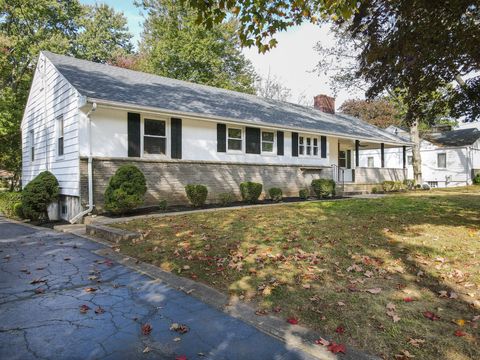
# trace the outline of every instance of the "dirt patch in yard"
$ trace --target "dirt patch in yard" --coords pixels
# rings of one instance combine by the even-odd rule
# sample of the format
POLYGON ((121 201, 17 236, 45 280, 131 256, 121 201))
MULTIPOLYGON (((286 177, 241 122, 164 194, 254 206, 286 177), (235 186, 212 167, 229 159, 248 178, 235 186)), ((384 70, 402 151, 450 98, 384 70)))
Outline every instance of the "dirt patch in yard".
POLYGON ((409 359, 411 355, 418 359, 480 359, 479 332, 480 296, 480 187, 464 189, 399 194, 378 199, 354 199, 337 202, 306 202, 274 207, 266 207, 191 214, 154 219, 137 220, 115 226, 144 233, 144 240, 119 244, 121 252, 154 264, 168 271, 203 282, 232 296, 251 303, 258 308, 258 316, 271 313, 314 329, 340 343, 344 343, 389 359, 409 359))

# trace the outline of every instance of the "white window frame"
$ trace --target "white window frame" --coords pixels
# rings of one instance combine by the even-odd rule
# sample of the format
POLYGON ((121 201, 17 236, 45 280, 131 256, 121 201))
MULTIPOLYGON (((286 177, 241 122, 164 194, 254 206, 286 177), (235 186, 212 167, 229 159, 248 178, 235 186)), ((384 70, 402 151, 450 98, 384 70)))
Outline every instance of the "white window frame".
POLYGON ((437 153, 437 168, 440 169, 446 169, 447 167, 447 156, 446 152, 441 152, 443 153, 437 153), (440 155, 443 155, 445 159, 445 166, 440 166, 440 162, 439 159, 440 155))
POLYGON ((226 134, 226 147, 227 153, 236 154, 240 154, 244 153, 245 142, 245 138, 244 129, 241 127, 237 126, 233 126, 227 125, 226 134), (229 149, 229 139, 234 140, 240 140, 241 142, 241 149, 239 150, 233 149, 229 149), (238 138, 230 138, 229 136, 229 129, 240 130, 240 139, 238 138))
POLYGON ((147 115, 142 115, 141 120, 141 143, 140 141, 141 149, 141 157, 150 158, 168 158, 170 155, 170 122, 168 118, 160 117, 153 115, 145 114, 147 115), (165 154, 146 154, 144 151, 144 140, 145 136, 150 137, 161 138, 165 138, 165 154), (145 135, 145 120, 161 121, 165 122, 165 136, 145 135))
POLYGON ((64 158, 65 152, 65 135, 64 137, 65 131, 64 133, 65 125, 65 120, 63 114, 56 117, 56 157, 60 159, 64 158), (62 154, 60 154, 60 148, 59 143, 61 138, 62 140, 62 154))
POLYGON ((34 129, 30 129, 28 132, 28 147, 30 163, 35 161, 35 133, 34 129))
POLYGON ((376 167, 375 166, 374 156, 368 156, 367 159, 367 167, 374 168, 372 167, 376 167), (371 160, 371 165, 370 163, 371 160))
POLYGON ((274 130, 262 129, 261 132, 260 147, 261 145, 261 154, 273 155, 276 154, 276 133, 274 130), (263 139, 263 133, 269 133, 273 134, 273 140, 271 141, 264 141, 263 139), (264 142, 267 143, 271 143, 272 145, 272 151, 264 151, 263 148, 263 144, 264 142))
POLYGON ((299 134, 298 141, 298 156, 300 157, 315 158, 321 158, 321 137, 319 136, 309 135, 303 134, 299 134), (307 150, 308 146, 310 148, 310 154, 307 154, 307 150), (314 148, 318 149, 317 150, 317 154, 315 156, 314 153, 314 148), (301 149, 302 145, 304 149, 303 153, 302 154, 301 149), (317 143, 316 147, 314 144, 316 138, 317 143), (303 139, 303 144, 301 143, 301 139, 303 139), (310 140, 310 144, 308 145, 308 140, 310 140))

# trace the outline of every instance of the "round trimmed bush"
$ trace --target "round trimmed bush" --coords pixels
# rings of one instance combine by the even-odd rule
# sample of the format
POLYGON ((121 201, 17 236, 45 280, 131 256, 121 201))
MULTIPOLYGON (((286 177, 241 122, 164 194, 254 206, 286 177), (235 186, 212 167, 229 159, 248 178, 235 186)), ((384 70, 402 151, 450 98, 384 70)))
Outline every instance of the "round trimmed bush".
POLYGON ((272 201, 276 202, 280 202, 282 199, 283 193, 281 189, 279 188, 273 188, 269 189, 269 196, 272 201))
POLYGON ((144 201, 144 196, 147 190, 145 176, 135 165, 123 165, 117 169, 116 173, 111 177, 104 195, 105 199, 105 208, 106 210, 115 214, 124 214, 142 205, 144 201))
POLYGON ((477 173, 473 179, 473 184, 478 185, 480 185, 480 173, 477 173))
POLYGON ((311 185, 315 194, 316 194, 317 198, 324 198, 332 196, 336 195, 335 194, 335 182, 331 179, 313 179, 311 185))
POLYGON ((230 192, 226 192, 222 193, 219 193, 217 197, 219 202, 222 206, 226 206, 234 202, 235 202, 236 199, 235 194, 234 194, 230 192))
POLYGON ((185 188, 186 194, 191 204, 195 207, 199 207, 204 205, 206 201, 208 193, 208 189, 205 185, 197 184, 190 184, 185 186, 185 188))
POLYGON ((303 200, 307 200, 309 196, 309 190, 307 189, 303 189, 299 190, 299 198, 303 200))
POLYGON ((257 202, 261 194, 263 186, 262 184, 248 181, 249 182, 242 182, 240 185, 240 190, 243 201, 245 201, 249 203, 253 203, 257 202))
POLYGON ((48 219, 48 206, 52 203, 58 200, 59 190, 59 185, 55 176, 50 171, 45 171, 41 173, 26 185, 21 194, 22 212, 25 217, 31 220, 41 220, 48 219))

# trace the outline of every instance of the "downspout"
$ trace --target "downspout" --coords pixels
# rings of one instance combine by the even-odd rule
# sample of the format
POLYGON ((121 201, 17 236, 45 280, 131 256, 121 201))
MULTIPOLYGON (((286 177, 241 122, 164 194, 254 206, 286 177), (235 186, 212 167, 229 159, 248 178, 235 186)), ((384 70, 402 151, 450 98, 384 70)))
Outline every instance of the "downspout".
POLYGON ((88 176, 88 198, 89 200, 87 209, 74 216, 70 221, 71 225, 75 223, 81 219, 89 213, 92 212, 94 207, 93 202, 93 169, 92 165, 93 161, 92 156, 91 128, 91 120, 90 115, 97 109, 97 105, 94 101, 91 108, 86 115, 88 122, 88 142, 89 150, 87 170, 88 176))

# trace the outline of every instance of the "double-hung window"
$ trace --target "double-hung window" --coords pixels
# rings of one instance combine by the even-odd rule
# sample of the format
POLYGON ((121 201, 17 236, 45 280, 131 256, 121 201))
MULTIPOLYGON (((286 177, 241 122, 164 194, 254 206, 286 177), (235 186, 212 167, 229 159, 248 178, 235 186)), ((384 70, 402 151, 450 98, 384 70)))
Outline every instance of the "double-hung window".
POLYGON ((57 152, 58 156, 63 156, 64 154, 64 119, 62 114, 61 116, 57 117, 57 152))
POLYGON ((166 155, 167 144, 166 133, 166 121, 162 120, 151 119, 145 118, 144 121, 143 151, 144 154, 149 155, 166 155))
POLYGON ((242 129, 240 128, 228 127, 227 132, 227 146, 229 151, 242 151, 242 129))
POLYGON ((274 132, 266 131, 262 131, 262 136, 261 140, 262 144, 261 143, 262 149, 262 153, 273 153, 274 151, 274 132))
POLYGON ((314 156, 318 156, 319 154, 319 139, 315 137, 311 137, 299 136, 299 155, 314 156))
POLYGON ((437 167, 440 168, 446 168, 446 153, 441 153, 437 154, 437 167))
POLYGON ((33 129, 28 132, 28 135, 29 133, 28 140, 29 146, 30 160, 32 163, 35 159, 35 142, 34 135, 34 131, 33 129))

